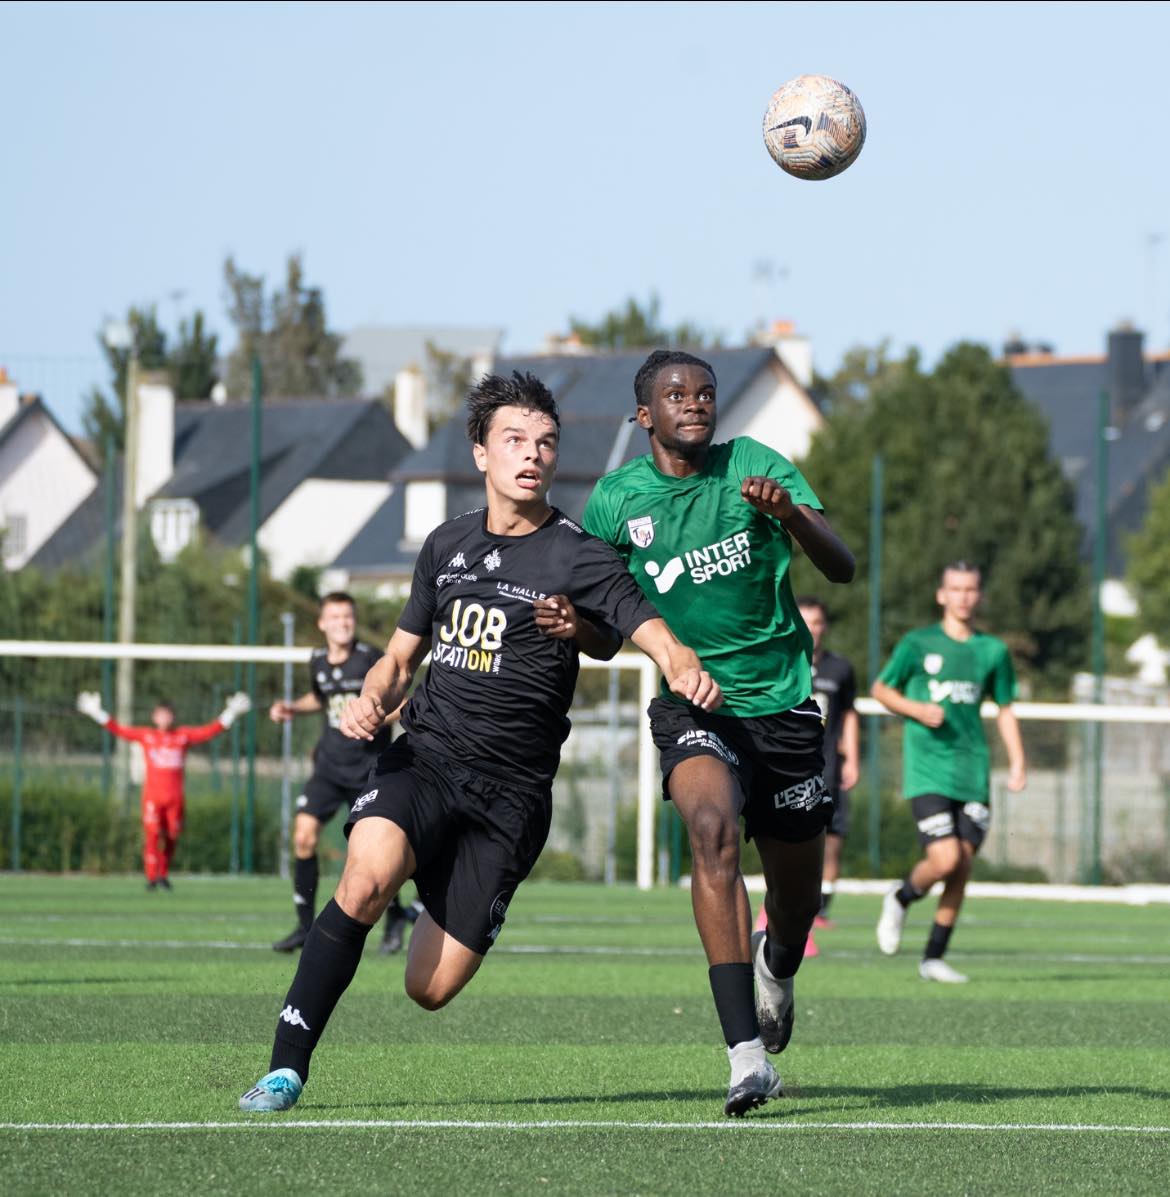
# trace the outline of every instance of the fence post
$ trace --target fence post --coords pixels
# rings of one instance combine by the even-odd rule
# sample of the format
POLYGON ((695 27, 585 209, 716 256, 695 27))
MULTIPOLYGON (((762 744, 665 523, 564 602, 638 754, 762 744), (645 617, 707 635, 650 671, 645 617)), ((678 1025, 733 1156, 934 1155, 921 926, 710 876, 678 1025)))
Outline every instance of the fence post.
MULTIPOLYGON (((868 657, 868 681, 871 688, 880 670, 881 652, 880 626, 881 616, 881 591, 884 467, 882 455, 875 454, 872 465, 869 550, 868 657)), ((875 877, 880 876, 881 866, 880 841, 881 816, 880 753, 880 716, 869 715, 866 725, 866 768, 869 803, 868 818, 868 855, 870 872, 875 877)))
MULTIPOLYGON (((283 722, 281 732, 282 759, 280 835, 280 846, 278 854, 280 878, 287 881, 290 875, 288 844, 290 839, 292 766, 292 741, 293 723, 291 719, 283 722)), ((283 666, 283 700, 287 705, 293 702, 293 667, 291 661, 286 661, 283 666)), ((285 647, 293 647, 295 615, 286 611, 281 616, 283 631, 283 640, 285 647)))
POLYGON ((22 770, 23 702, 21 695, 17 694, 14 699, 13 714, 13 770, 11 820, 11 852, 10 867, 13 872, 19 872, 21 867, 22 770))
POLYGON ((612 886, 616 881, 616 832, 621 783, 620 763, 616 749, 619 729, 619 672, 617 667, 611 664, 608 673, 608 730, 611 749, 609 756, 609 788, 604 869, 604 883, 612 886))
MULTIPOLYGON (((240 725, 238 720, 233 722, 229 733, 232 764, 231 791, 230 849, 229 869, 231 874, 238 874, 240 867, 240 725)), ((242 687, 242 669, 240 663, 236 660, 233 670, 233 688, 237 693, 242 687)), ((238 646, 241 642, 241 630, 240 621, 236 620, 233 625, 234 643, 238 646)))

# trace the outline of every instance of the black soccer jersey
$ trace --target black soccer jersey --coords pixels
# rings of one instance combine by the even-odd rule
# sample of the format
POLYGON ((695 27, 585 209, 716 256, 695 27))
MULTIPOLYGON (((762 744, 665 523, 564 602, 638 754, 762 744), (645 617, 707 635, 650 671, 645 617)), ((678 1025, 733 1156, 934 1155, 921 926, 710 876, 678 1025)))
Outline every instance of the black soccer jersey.
POLYGON ((346 660, 339 664, 329 664, 326 647, 315 649, 310 658, 311 687, 324 710, 324 727, 314 753, 314 773, 346 788, 361 789, 377 754, 388 745, 390 737, 388 731, 381 732, 372 743, 347 738, 339 729, 340 720, 349 700, 360 694, 366 673, 383 654, 365 643, 356 641, 346 660))
POLYGON ((555 508, 540 529, 522 536, 493 535, 486 530, 486 509, 479 509, 442 524, 429 535, 417 559, 410 597, 397 625, 405 631, 431 639, 431 666, 404 710, 402 723, 415 746, 455 758, 479 772, 537 790, 550 784, 570 725, 567 715, 578 673, 578 651, 575 641, 551 638, 537 630, 532 603, 537 599, 565 593, 584 617, 609 624, 627 636, 658 613, 645 598, 613 548, 587 534, 555 508))
POLYGON ((856 697, 856 683, 853 667, 845 657, 823 650, 818 660, 814 660, 812 673, 813 695, 819 706, 825 719, 824 752, 825 763, 824 776, 826 784, 835 794, 840 784, 840 760, 838 747, 841 735, 843 718, 846 711, 853 709, 856 697))

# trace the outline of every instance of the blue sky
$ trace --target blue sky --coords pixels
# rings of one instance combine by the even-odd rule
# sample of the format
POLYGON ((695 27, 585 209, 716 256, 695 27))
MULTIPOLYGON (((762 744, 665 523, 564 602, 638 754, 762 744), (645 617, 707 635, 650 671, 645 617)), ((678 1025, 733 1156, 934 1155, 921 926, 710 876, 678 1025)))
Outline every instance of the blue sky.
POLYGON ((812 339, 818 368, 829 371, 852 343, 918 345, 930 359, 962 337, 998 345, 1014 330, 1070 353, 1097 352, 1117 319, 1135 319, 1158 350, 1170 345, 1170 156, 1166 149, 1165 51, 1170 42, 1170 6, 1141 4, 778 4, 0 5, 0 359, 22 382, 42 388, 68 427, 78 426, 80 390, 96 374, 95 329, 132 303, 156 303, 166 324, 199 306, 230 345, 221 278, 224 256, 276 283, 289 251, 303 251, 309 280, 323 287, 334 328, 371 322, 499 324, 511 350, 532 349, 573 314, 593 318, 628 297, 658 291, 667 320, 693 319, 735 341, 759 317, 789 317, 812 339), (853 86, 868 113, 868 144, 851 170, 827 183, 796 182, 771 164, 760 127, 770 93, 790 76, 829 73, 853 86), (778 268, 770 285, 752 279, 759 260, 778 268))

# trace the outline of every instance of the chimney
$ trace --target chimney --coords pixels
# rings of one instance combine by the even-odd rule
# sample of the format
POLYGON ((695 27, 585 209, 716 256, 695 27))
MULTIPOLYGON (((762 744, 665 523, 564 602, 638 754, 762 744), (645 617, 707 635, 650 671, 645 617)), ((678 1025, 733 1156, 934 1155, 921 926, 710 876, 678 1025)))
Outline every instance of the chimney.
POLYGON ((20 399, 17 385, 10 381, 6 369, 0 366, 0 427, 6 425, 18 412, 20 408, 20 399))
POLYGON ((423 447, 429 439, 426 400, 426 383, 424 374, 418 366, 413 364, 396 373, 394 387, 394 421, 402 435, 417 449, 423 447))
POLYGON ((769 326, 758 331, 751 339, 755 344, 772 347, 783 364, 802 387, 810 388, 813 378, 813 364, 811 344, 807 337, 797 334, 793 322, 785 320, 776 320, 769 326))
POLYGON ((1108 348, 1107 375, 1110 391, 1113 422, 1119 426, 1123 424, 1130 413, 1140 404, 1147 390, 1146 367, 1143 354, 1143 333, 1126 320, 1108 334, 1108 348))
POLYGON ((173 456, 175 416, 173 391, 162 374, 142 374, 138 387, 138 454, 135 493, 136 506, 141 509, 147 500, 163 486, 173 474, 174 464, 173 456))

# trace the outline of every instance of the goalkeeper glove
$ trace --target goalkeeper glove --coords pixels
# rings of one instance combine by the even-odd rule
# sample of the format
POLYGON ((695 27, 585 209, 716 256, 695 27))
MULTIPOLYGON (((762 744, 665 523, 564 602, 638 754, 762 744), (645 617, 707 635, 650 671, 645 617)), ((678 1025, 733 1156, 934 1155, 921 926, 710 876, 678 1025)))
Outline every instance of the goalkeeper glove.
POLYGON ((251 702, 249 696, 243 692, 237 692, 227 699, 224 710, 219 717, 219 722, 226 728, 230 728, 233 723, 240 715, 245 714, 251 709, 251 702))
POLYGON ((103 725, 109 721, 110 716, 102 707, 100 693, 87 691, 78 695, 76 705, 79 712, 89 717, 99 724, 103 725))

